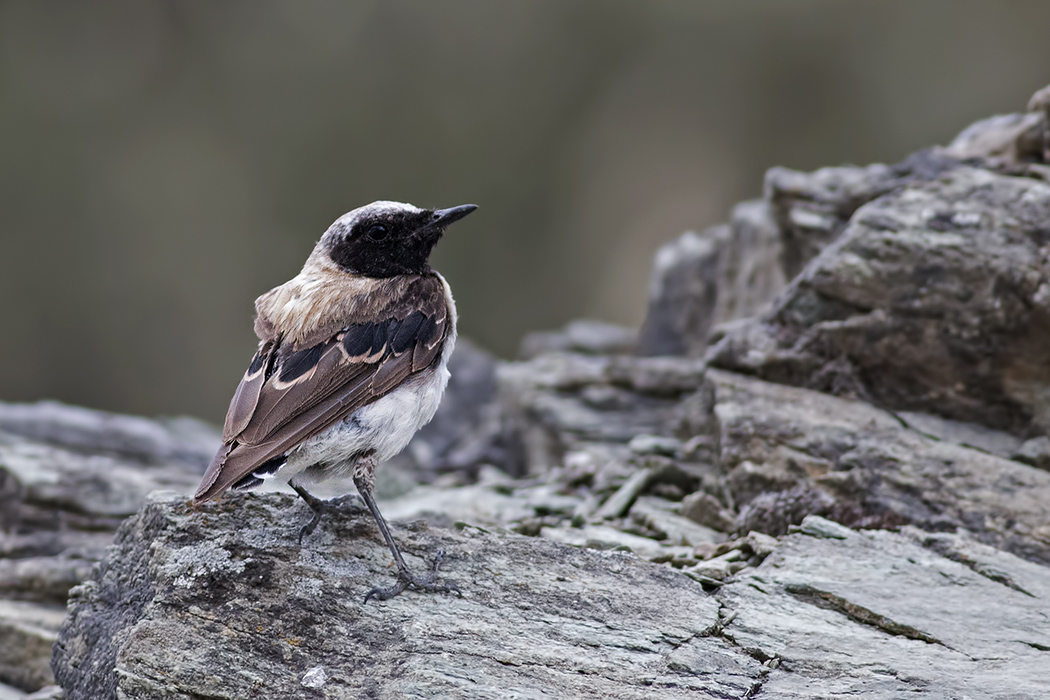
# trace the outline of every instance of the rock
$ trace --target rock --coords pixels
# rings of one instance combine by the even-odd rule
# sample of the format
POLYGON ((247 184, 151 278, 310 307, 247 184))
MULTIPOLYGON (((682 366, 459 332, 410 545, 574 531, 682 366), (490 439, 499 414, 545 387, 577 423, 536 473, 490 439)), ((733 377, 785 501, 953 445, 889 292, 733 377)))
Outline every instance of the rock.
POLYGON ((673 512, 676 504, 654 496, 640 496, 630 509, 631 518, 647 529, 663 535, 660 540, 669 540, 674 545, 694 547, 706 543, 716 544, 725 541, 725 535, 673 512))
POLYGON ((24 700, 27 696, 26 694, 16 688, 0 683, 0 700, 24 700))
POLYGON ((27 442, 56 446, 89 453, 111 455, 123 461, 149 466, 180 464, 191 466, 202 475, 221 441, 219 433, 211 426, 193 418, 183 417, 152 420, 145 418, 103 412, 46 401, 34 404, 0 404, 0 433, 26 438, 27 442))
POLYGON ((637 497, 649 487, 653 477, 653 470, 644 468, 637 471, 613 494, 604 502, 595 514, 595 518, 600 520, 623 517, 631 507, 637 497))
POLYGON ((545 527, 540 532, 539 537, 572 546, 603 550, 615 550, 634 553, 641 558, 661 562, 677 559, 684 560, 692 560, 693 548, 689 546, 673 545, 664 545, 651 538, 631 534, 615 528, 603 525, 586 525, 580 528, 564 527, 545 527))
POLYGON ((964 545, 969 564, 941 555, 938 549, 906 535, 881 531, 853 532, 847 529, 845 539, 790 535, 760 567, 740 572, 736 581, 718 589, 717 596, 724 609, 721 636, 775 667, 762 682, 761 695, 778 698, 857 697, 888 700, 903 697, 1000 697, 1006 688, 1012 697, 1035 698, 1046 694, 1046 649, 1050 647, 1050 623, 1044 614, 1050 595, 1050 569, 971 542, 964 545), (989 568, 1000 573, 996 576, 985 575, 989 568))
POLYGON ((733 514, 726 510, 716 498, 704 492, 696 492, 684 498, 680 508, 680 514, 699 524, 718 531, 727 532, 733 529, 733 514))
POLYGON ((899 411, 895 414, 905 425, 921 433, 940 440, 978 449, 1005 458, 1011 458, 1021 446, 1022 440, 1014 435, 1001 431, 993 430, 978 424, 955 421, 924 413, 899 411))
POLYGON ((802 534, 818 538, 847 539, 851 531, 850 529, 838 523, 828 520, 816 515, 808 515, 803 520, 798 529, 802 534))
POLYGON ((836 500, 825 492, 806 484, 802 484, 785 490, 764 492, 751 499, 741 511, 732 529, 737 532, 758 532, 776 536, 786 534, 794 526, 802 524, 806 519, 829 514, 835 510, 836 500))
POLYGON ((489 534, 470 527, 458 532, 394 529, 415 567, 422 564, 414 555, 440 545, 447 553, 445 574, 459 581, 464 598, 407 593, 388 602, 361 604, 364 591, 389 577, 388 554, 367 514, 359 510, 326 521, 302 549, 296 544, 297 524, 288 512, 305 514, 305 508, 283 494, 244 494, 191 510, 179 498, 157 497, 123 527, 95 579, 74 591, 70 614, 54 652, 54 669, 70 700, 167 697, 302 697, 306 691, 327 697, 504 697, 510 688, 523 697, 638 698, 679 698, 715 695, 740 697, 754 690, 770 672, 759 660, 711 633, 719 622, 719 602, 684 575, 626 553, 570 548, 544 539, 489 534))
MULTIPOLYGON (((64 605, 70 588, 82 580, 101 557, 122 519, 136 512, 152 489, 175 489, 190 495, 219 442, 218 433, 193 419, 148 420, 43 402, 30 405, 0 404, 0 606, 4 598, 64 605)), ((6 619, 0 611, 0 625, 6 619)))
POLYGON ((604 355, 629 355, 635 352, 638 340, 637 330, 595 320, 578 320, 568 323, 562 331, 528 333, 522 340, 519 359, 528 360, 543 354, 554 352, 567 352, 604 355))
POLYGON ((700 234, 688 232, 660 249, 656 256, 650 284, 649 308, 639 339, 639 354, 700 356, 706 346, 708 333, 718 323, 754 315, 762 310, 784 286, 785 279, 780 265, 781 245, 780 233, 766 203, 759 200, 736 205, 728 226, 715 227, 700 234))
POLYGON ((1044 118, 1044 127, 1042 137, 1043 152, 1042 153, 1042 159, 1044 163, 1050 163, 1050 84, 1035 93, 1028 104, 1027 109, 1030 112, 1041 112, 1044 118))
POLYGON ((674 456, 682 449, 682 442, 676 438, 654 435, 642 434, 636 436, 629 441, 628 447, 633 453, 641 455, 657 455, 674 456))
POLYGON ((861 206, 910 182, 919 182, 932 179, 958 166, 958 160, 931 149, 914 154, 900 164, 890 166, 879 164, 861 167, 853 166, 827 167, 808 174, 775 166, 766 173, 764 198, 769 204, 773 218, 780 231, 782 251, 781 263, 785 279, 791 280, 801 272, 804 266, 840 235, 853 215, 861 206))
POLYGON ((736 492, 737 502, 744 506, 739 527, 778 534, 814 513, 852 527, 894 527, 909 523, 930 531, 970 530, 979 540, 1034 561, 1050 564, 1050 472, 948 442, 938 441, 905 427, 891 414, 862 402, 712 370, 706 375, 711 387, 711 424, 721 449, 721 466, 731 474, 744 463, 759 465, 770 475, 779 475, 780 482, 771 481, 771 494, 747 510, 749 493, 736 492), (756 511, 769 513, 769 520, 748 514, 756 511))
POLYGON ((1050 344, 1050 262, 1046 224, 1050 217, 1050 183, 962 166, 931 182, 910 183, 865 205, 855 213, 843 234, 819 255, 778 299, 773 310, 761 319, 728 330, 707 355, 711 365, 757 375, 765 379, 870 400, 896 410, 927 412, 1020 435, 1029 430, 1050 430, 1050 367, 1045 350, 1050 344))
POLYGON ((21 691, 34 692, 54 682, 49 665, 51 648, 66 612, 64 606, 70 589, 88 576, 94 565, 103 555, 121 521, 138 511, 148 492, 159 488, 177 489, 184 494, 191 494, 220 440, 215 430, 193 419, 148 420, 44 402, 30 405, 0 404, 0 681, 21 691))
POLYGON ((0 682, 27 692, 36 691, 54 682, 50 666, 51 647, 57 638, 58 629, 65 617, 65 609, 58 606, 50 606, 33 603, 0 600, 0 682))
POLYGON ((24 700, 66 700, 66 695, 63 689, 59 686, 55 685, 51 685, 43 688, 29 695, 25 696, 24 700))
POLYGON ((656 257, 647 319, 641 333, 592 321, 526 339, 521 363, 501 363, 463 341, 452 359, 452 382, 438 415, 400 458, 379 471, 383 508, 413 568, 421 571, 438 547, 446 552, 442 574, 459 583, 464 598, 408 592, 392 601, 361 603, 365 590, 391 580, 390 558, 368 513, 352 496, 334 502, 335 512, 300 547, 295 538, 309 511, 298 499, 278 494, 232 494, 199 508, 184 502, 217 440, 212 430, 194 421, 127 419, 49 404, 0 409, 0 677, 17 697, 52 680, 39 671, 68 586, 79 581, 53 651, 54 674, 71 698, 389 697, 848 698, 1040 696, 1045 688, 1050 570, 1050 244, 1049 93, 1039 92, 1028 113, 978 122, 946 148, 927 149, 896 165, 768 171, 763 198, 736 206, 728 224, 672 241, 656 257))
POLYGON ((718 291, 718 272, 723 251, 731 235, 729 228, 722 225, 699 234, 690 231, 662 247, 657 253, 651 275, 648 312, 639 339, 639 352, 645 355, 697 355, 699 349, 705 347, 707 334, 714 325, 718 291))
POLYGON ((517 446, 508 470, 516 474, 545 474, 563 463, 566 455, 590 443, 623 444, 622 459, 628 459, 626 445, 639 434, 673 437, 682 397, 695 391, 702 384, 703 366, 699 360, 670 357, 603 357, 575 354, 553 353, 530 361, 501 365, 497 372, 502 410, 505 444, 517 446))
POLYGON ((1047 116, 1044 112, 1032 110, 1028 113, 1000 115, 976 122, 959 134, 944 150, 946 154, 961 160, 978 158, 987 159, 996 159, 1008 164, 1015 164, 1036 160, 1043 160, 1043 135, 1047 127, 1047 116))
POLYGON ((1044 436, 1040 436, 1026 441, 1021 445, 1017 449, 1012 456, 1013 459, 1046 471, 1050 471, 1050 437, 1044 436))

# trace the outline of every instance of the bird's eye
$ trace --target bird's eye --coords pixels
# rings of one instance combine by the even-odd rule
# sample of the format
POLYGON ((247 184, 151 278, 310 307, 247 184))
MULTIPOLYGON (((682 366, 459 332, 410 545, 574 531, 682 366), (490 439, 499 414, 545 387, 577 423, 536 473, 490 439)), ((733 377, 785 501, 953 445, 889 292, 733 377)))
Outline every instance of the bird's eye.
POLYGON ((386 238, 388 234, 388 230, 387 227, 381 224, 374 224, 368 228, 367 235, 370 239, 378 241, 386 238))

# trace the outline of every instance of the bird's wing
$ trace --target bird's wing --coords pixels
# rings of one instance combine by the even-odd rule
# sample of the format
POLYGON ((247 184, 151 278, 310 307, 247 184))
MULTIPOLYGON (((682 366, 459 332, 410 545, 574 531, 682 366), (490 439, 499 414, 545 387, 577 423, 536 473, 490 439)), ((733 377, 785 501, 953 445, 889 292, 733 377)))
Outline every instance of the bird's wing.
POLYGON ((276 339, 264 343, 250 364, 232 399, 224 429, 224 442, 203 477, 194 499, 200 502, 213 498, 269 460, 278 457, 364 406, 394 390, 411 375, 433 365, 440 353, 451 326, 442 283, 437 277, 423 277, 379 313, 366 320, 362 318, 351 319, 320 343, 300 349, 276 339))

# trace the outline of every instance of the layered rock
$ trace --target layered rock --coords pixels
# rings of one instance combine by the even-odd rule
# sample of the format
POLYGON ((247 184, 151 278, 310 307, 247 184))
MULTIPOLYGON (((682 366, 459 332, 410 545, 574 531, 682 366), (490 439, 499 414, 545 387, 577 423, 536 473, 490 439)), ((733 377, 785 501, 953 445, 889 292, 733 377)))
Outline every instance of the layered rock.
POLYGON ((307 513, 291 496, 236 496, 194 511, 180 497, 158 495, 121 529, 115 545, 93 580, 73 591, 70 619, 55 650, 55 672, 72 700, 119 697, 505 697, 509 692, 531 697, 627 698, 748 697, 758 694, 795 698, 859 696, 888 699, 933 688, 940 698, 963 694, 990 696, 1008 686, 1020 697, 1035 697, 1045 682, 1043 663, 1050 636, 1045 610, 1050 594, 1046 569, 957 536, 921 533, 856 532, 814 516, 766 553, 764 561, 710 592, 691 577, 624 552, 588 550, 464 525, 454 530, 396 527, 415 565, 438 547, 446 551, 444 574, 458 581, 464 597, 407 595, 382 603, 361 603, 366 589, 390 576, 385 548, 364 509, 347 507, 342 517, 328 520, 313 541, 298 546, 296 517, 307 513))

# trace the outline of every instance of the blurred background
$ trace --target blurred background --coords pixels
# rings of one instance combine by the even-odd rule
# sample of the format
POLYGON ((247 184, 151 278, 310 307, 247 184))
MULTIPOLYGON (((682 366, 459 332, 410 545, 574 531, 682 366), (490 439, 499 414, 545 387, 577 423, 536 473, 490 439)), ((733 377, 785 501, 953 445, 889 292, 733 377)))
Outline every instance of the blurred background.
POLYGON ((194 414, 218 424, 256 343, 251 330, 252 300, 296 273, 320 234, 343 212, 376 199, 396 199, 424 206, 482 205, 477 213, 449 231, 432 260, 451 282, 459 304, 462 333, 503 357, 512 357, 522 334, 584 316, 634 326, 642 321, 651 256, 662 241, 724 220, 734 202, 759 195, 764 169, 777 164, 801 170, 842 163, 895 162, 920 147, 946 142, 970 122, 992 114, 1022 110, 1032 92, 1050 81, 1050 2, 945 0, 521 1, 313 1, 25 2, 0 3, 0 400, 47 398, 139 414, 194 414))

